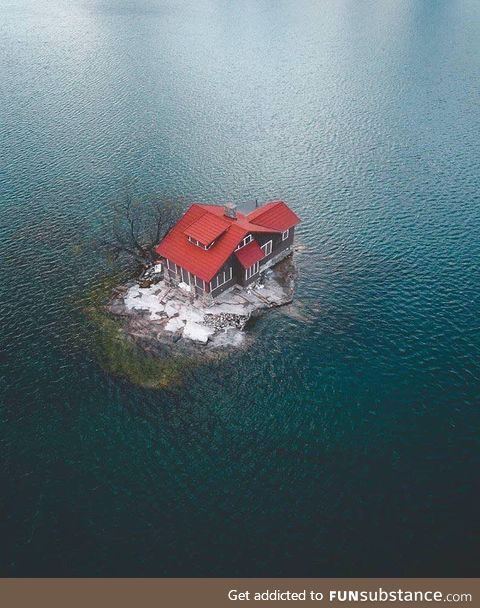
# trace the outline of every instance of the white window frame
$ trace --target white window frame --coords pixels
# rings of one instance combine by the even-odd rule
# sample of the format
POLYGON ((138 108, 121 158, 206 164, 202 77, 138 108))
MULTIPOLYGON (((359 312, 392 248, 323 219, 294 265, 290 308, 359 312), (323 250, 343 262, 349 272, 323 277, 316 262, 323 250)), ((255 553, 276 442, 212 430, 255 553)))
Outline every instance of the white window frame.
POLYGON ((188 240, 193 244, 204 250, 209 250, 213 245, 216 241, 214 241, 207 246, 208 245, 204 245, 197 240, 189 236, 188 235, 188 240))
POLYGON ((252 234, 248 234, 237 246, 235 249, 235 251, 237 251, 242 248, 246 246, 248 244, 253 240, 253 236, 252 234))
POLYGON ((267 257, 272 253, 273 247, 273 241, 271 240, 262 245, 261 248, 264 253, 264 256, 267 257))
POLYGON ((259 262, 256 262, 251 266, 245 269, 245 280, 247 280, 259 272, 259 262))
POLYGON ((189 271, 185 270, 184 268, 180 267, 180 276, 182 280, 182 282, 190 286, 190 275, 189 271), (185 273, 187 277, 187 280, 185 280, 185 273))
POLYGON ((232 271, 232 266, 230 266, 221 273, 217 274, 214 278, 210 283, 210 292, 212 292, 232 279, 233 274, 232 271))
POLYGON ((196 276, 194 276, 194 282, 195 286, 203 291, 205 290, 205 283, 203 280, 196 276))
POLYGON ((289 231, 290 229, 285 230, 287 231, 282 232, 282 241, 286 240, 287 238, 288 240, 289 235, 289 231))
POLYGON ((181 267, 167 259, 167 266, 168 270, 174 272, 175 274, 179 274, 180 273, 179 268, 181 271, 181 267))

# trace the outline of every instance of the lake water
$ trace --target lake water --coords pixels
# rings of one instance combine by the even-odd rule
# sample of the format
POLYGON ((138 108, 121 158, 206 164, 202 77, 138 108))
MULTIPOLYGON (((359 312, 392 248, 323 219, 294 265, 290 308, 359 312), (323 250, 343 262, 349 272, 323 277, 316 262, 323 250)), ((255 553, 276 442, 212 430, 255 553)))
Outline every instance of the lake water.
POLYGON ((3 0, 0 9, 0 403, 0 575, 215 576, 379 576, 478 575, 478 505, 480 366, 480 36, 480 5, 476 0, 324 1, 3 0), (303 219, 297 235, 308 251, 300 257, 297 296, 301 318, 277 310, 254 324, 256 341, 249 350, 186 372, 184 384, 150 391, 106 372, 90 347, 97 337, 86 334, 80 297, 110 270, 91 246, 128 188, 141 198, 163 196, 209 202, 285 199, 303 219))

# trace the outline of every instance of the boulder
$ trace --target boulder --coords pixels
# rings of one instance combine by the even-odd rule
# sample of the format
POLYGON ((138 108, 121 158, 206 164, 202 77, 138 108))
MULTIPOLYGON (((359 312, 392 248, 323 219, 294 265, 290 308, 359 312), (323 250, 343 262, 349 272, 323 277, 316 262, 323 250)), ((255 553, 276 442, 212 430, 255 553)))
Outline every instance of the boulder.
POLYGON ((205 314, 198 309, 188 306, 183 307, 179 314, 181 318, 184 318, 187 322, 192 321, 196 323, 203 323, 205 314))
POLYGON ((204 344, 208 342, 209 337, 215 333, 215 328, 205 326, 200 324, 193 321, 187 321, 184 329, 183 336, 192 340, 200 342, 204 344))
POLYGON ((180 305, 174 301, 170 301, 166 303, 164 310, 165 314, 169 317, 173 317, 173 316, 177 315, 180 309, 180 305))
POLYGON ((178 317, 173 317, 168 320, 164 327, 165 331, 174 332, 178 331, 184 328, 184 322, 178 317))
POLYGON ((157 320, 161 319, 163 315, 162 314, 164 310, 164 306, 160 304, 156 303, 154 303, 154 305, 150 304, 149 306, 150 314, 150 319, 153 320, 157 320))

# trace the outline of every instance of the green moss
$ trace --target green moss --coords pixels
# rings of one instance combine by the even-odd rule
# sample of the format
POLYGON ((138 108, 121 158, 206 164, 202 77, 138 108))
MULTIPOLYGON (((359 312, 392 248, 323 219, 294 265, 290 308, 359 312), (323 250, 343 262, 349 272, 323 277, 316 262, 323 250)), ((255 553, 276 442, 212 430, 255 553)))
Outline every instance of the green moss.
POLYGON ((92 288, 84 299, 84 310, 90 335, 89 343, 101 365, 106 371, 143 387, 155 389, 164 388, 180 382, 183 371, 188 363, 188 358, 163 358, 150 356, 136 346, 128 337, 124 330, 122 321, 113 318, 103 309, 111 295, 113 288, 118 285, 121 278, 117 275, 100 279, 92 288))

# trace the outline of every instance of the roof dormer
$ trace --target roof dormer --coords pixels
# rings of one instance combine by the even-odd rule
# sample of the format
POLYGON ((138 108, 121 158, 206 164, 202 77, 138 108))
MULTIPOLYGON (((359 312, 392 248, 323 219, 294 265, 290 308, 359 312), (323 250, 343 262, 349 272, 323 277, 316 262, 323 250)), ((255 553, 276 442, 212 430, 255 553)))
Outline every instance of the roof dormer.
POLYGON ((205 249, 209 249, 214 243, 230 226, 229 222, 222 218, 206 212, 205 214, 188 226, 184 231, 189 241, 205 249))

